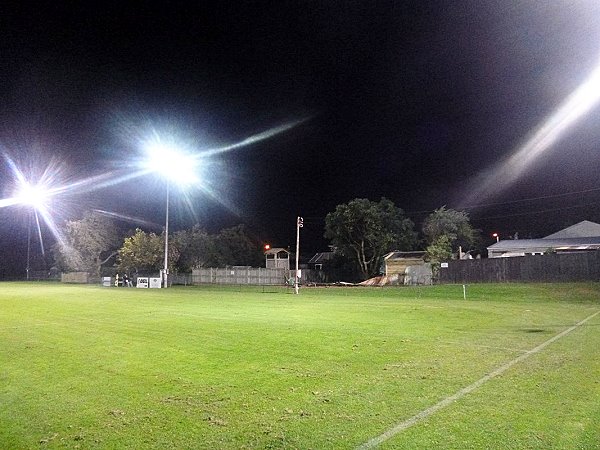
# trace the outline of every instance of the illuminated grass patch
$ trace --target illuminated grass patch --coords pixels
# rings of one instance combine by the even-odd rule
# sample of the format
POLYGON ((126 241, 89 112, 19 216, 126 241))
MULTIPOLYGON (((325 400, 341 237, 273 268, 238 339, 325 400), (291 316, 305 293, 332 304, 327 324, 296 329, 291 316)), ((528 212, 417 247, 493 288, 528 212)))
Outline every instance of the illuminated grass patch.
MULTIPOLYGON (((465 302, 460 286, 387 289, 304 289, 298 297, 283 289, 189 288, 145 290, 39 284, 2 283, 0 297, 0 448, 333 448, 354 448, 477 380, 600 309, 600 286, 593 284, 521 285, 469 285, 465 302)), ((385 442, 385 448, 584 448, 600 441, 599 316, 455 403, 385 442)))

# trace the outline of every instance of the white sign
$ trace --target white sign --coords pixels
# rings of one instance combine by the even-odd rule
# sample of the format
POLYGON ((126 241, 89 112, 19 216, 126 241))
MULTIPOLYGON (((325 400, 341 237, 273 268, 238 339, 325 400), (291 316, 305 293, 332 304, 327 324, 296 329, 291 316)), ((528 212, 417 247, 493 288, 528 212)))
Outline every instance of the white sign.
POLYGON ((139 288, 148 288, 148 278, 146 277, 138 277, 136 287, 139 288))
POLYGON ((149 278, 149 288, 161 288, 161 278, 149 278))
POLYGON ((102 281, 102 285, 106 287, 110 287, 112 285, 111 281, 111 277, 103 277, 102 281))
POLYGON ((450 265, 446 262, 442 262, 441 264, 441 268, 448 268, 449 266, 450 265))

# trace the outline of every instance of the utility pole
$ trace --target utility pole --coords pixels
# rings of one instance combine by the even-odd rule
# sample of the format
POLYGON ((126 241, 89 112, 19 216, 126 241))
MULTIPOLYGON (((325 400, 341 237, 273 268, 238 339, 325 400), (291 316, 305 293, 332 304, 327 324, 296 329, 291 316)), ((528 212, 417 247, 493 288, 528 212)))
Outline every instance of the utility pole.
POLYGON ((300 234, 300 230, 303 226, 303 218, 299 216, 297 218, 297 225, 296 248, 296 254, 295 261, 296 265, 295 270, 295 282, 294 286, 295 290, 295 294, 299 294, 299 256, 300 234))

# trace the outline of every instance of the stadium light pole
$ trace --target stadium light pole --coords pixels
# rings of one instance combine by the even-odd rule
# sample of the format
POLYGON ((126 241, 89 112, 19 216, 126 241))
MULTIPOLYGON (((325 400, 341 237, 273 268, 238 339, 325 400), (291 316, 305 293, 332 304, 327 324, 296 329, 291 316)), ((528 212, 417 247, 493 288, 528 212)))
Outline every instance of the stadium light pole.
POLYGON ((297 218, 297 225, 296 244, 295 267, 295 281, 294 286, 295 294, 299 294, 299 282, 300 274, 299 269, 300 235, 300 230, 303 226, 303 218, 299 216, 297 218))
POLYGON ((146 163, 148 169, 152 172, 159 173, 166 181, 165 231, 164 262, 162 273, 162 283, 164 288, 168 288, 168 266, 169 236, 169 210, 171 181, 181 185, 191 184, 197 181, 195 170, 197 160, 190 155, 182 152, 177 146, 171 143, 162 141, 157 136, 154 141, 150 142, 146 145, 146 151, 148 155, 148 159, 146 163))
MULTIPOLYGON (((28 229, 27 236, 26 276, 26 280, 29 281, 30 277, 31 232, 32 218, 35 214, 37 221, 37 211, 44 208, 44 204, 50 195, 50 191, 47 188, 40 184, 36 185, 32 185, 22 179, 19 191, 16 197, 17 203, 25 205, 29 207, 27 225, 28 229)), ((39 237, 41 240, 41 231, 39 237)))
POLYGON ((165 229, 165 238, 164 255, 163 276, 163 280, 164 288, 168 288, 168 260, 169 222, 169 197, 170 185, 170 181, 167 177, 166 186, 166 196, 165 229))
POLYGON ((27 225, 28 229, 27 238, 27 248, 26 269, 26 280, 29 281, 30 277, 30 256, 31 234, 32 211, 28 211, 28 221, 27 225))

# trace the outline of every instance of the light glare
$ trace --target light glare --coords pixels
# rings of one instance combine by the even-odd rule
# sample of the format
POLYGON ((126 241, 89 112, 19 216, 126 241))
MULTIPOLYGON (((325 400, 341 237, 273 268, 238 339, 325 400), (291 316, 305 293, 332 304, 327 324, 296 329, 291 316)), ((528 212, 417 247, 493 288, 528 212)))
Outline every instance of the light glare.
POLYGON ((24 184, 21 188, 17 196, 17 201, 18 203, 31 206, 36 209, 43 208, 50 195, 49 191, 43 186, 39 185, 34 185, 24 184))
POLYGON ((587 79, 565 100, 561 106, 538 127, 527 141, 510 156, 507 160, 481 175, 475 182, 463 204, 470 204, 491 196, 500 192, 517 180, 520 176, 552 146, 583 116, 600 102, 600 66, 598 66, 587 79))
POLYGON ((153 143, 147 146, 147 151, 148 157, 147 166, 149 170, 159 173, 171 181, 181 184, 191 184, 197 181, 197 177, 195 172, 197 160, 189 155, 185 154, 175 147, 159 143, 153 143))

